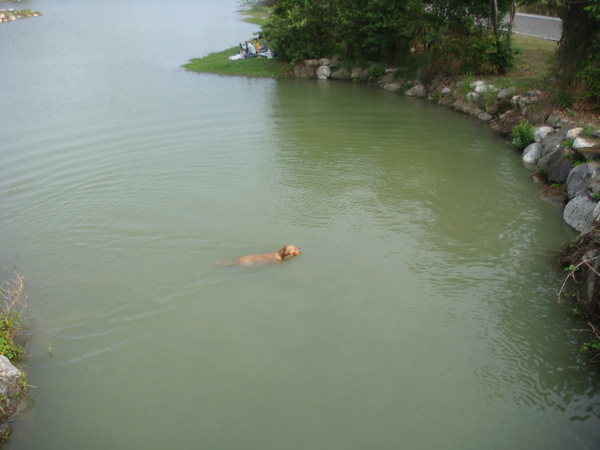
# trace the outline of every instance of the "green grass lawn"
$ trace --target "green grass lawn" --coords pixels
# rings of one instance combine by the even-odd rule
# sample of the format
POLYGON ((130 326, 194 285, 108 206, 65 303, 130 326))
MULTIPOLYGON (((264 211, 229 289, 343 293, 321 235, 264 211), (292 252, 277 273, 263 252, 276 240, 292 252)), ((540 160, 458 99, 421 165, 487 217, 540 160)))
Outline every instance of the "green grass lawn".
POLYGON ((239 52, 240 47, 234 47, 227 50, 210 54, 205 57, 193 59, 182 67, 186 69, 192 71, 224 75, 267 78, 279 78, 292 69, 291 64, 284 64, 277 60, 277 58, 269 59, 265 57, 259 57, 232 61, 227 58, 239 52))
POLYGON ((523 35, 513 34, 513 47, 521 52, 516 56, 516 65, 513 70, 504 75, 495 76, 489 77, 497 86, 502 87, 515 86, 518 90, 537 89, 545 89, 544 84, 549 75, 548 65, 548 61, 557 49, 558 43, 553 41, 523 35))

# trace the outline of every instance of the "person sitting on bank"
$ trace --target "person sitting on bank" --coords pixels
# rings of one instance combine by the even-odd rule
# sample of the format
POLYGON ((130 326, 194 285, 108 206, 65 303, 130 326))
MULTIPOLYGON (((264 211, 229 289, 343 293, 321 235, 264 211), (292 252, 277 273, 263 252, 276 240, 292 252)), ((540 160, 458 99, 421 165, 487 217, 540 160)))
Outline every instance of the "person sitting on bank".
POLYGON ((256 51, 257 56, 260 52, 260 46, 257 38, 254 38, 253 42, 253 46, 254 46, 256 50, 256 51))
POLYGON ((262 44, 259 49, 259 53, 264 53, 268 52, 269 48, 268 47, 268 43, 266 39, 262 38, 262 44))
POLYGON ((256 49, 254 45, 248 41, 246 41, 246 52, 244 56, 244 58, 248 58, 255 57, 257 56, 257 52, 256 49))

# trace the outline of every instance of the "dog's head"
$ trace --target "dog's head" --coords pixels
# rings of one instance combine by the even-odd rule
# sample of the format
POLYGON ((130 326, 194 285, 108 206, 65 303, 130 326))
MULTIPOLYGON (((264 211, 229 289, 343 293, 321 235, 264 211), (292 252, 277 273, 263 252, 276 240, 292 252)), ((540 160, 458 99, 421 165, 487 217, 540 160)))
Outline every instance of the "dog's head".
POLYGON ((292 245, 287 245, 277 252, 280 256, 282 260, 284 260, 292 256, 298 255, 301 249, 292 245))

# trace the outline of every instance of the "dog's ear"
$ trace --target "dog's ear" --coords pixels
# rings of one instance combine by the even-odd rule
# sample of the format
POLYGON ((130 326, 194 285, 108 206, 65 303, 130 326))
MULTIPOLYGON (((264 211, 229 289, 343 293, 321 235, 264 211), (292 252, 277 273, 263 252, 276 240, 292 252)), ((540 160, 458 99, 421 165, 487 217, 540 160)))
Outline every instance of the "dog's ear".
POLYGON ((286 247, 283 248, 277 252, 282 260, 283 260, 287 257, 286 256, 285 250, 286 252, 286 247))

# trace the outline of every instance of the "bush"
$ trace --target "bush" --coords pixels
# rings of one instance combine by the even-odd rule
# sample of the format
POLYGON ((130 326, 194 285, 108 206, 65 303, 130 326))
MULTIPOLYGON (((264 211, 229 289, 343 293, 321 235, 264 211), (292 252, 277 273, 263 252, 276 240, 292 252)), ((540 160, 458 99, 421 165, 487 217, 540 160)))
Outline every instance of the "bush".
POLYGON ((513 128, 511 133, 513 138, 512 145, 514 147, 518 150, 523 150, 530 144, 534 142, 534 126, 529 123, 526 119, 522 119, 520 123, 513 128))

